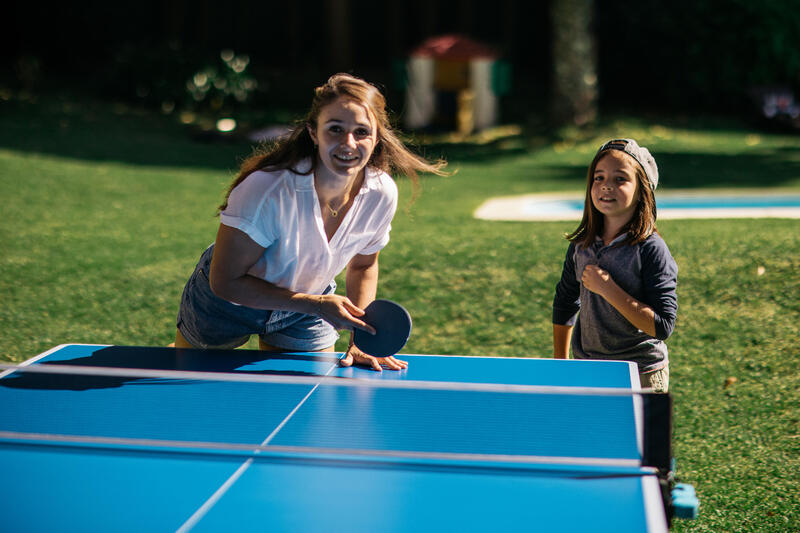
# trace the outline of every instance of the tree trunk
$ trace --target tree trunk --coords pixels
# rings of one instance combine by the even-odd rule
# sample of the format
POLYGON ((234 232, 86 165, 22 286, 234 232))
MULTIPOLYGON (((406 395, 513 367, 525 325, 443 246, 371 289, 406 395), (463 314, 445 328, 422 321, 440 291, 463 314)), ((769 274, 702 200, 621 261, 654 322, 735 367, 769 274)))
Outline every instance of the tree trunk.
POLYGON ((329 68, 333 71, 349 71, 354 67, 353 62, 350 20, 351 15, 350 8, 350 0, 325 0, 325 15, 328 22, 329 40, 328 52, 329 56, 329 68))
POLYGON ((592 30, 593 6, 592 0, 551 0, 551 18, 553 61, 553 70, 550 111, 552 120, 556 126, 576 125, 581 126, 593 121, 596 117, 597 81, 596 55, 592 30))

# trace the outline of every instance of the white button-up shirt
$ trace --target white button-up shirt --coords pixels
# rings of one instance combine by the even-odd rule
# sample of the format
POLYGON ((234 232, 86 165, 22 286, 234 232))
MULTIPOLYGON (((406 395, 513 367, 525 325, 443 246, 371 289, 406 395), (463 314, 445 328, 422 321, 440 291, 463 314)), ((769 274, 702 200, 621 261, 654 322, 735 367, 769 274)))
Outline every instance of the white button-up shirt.
POLYGON ((319 201, 315 190, 313 173, 302 175, 287 169, 267 172, 255 171, 231 191, 226 209, 220 215, 222 224, 241 230, 265 250, 258 262, 249 269, 248 274, 289 290, 312 294, 321 294, 356 254, 368 255, 378 252, 388 243, 392 220, 397 206, 398 192, 396 184, 388 174, 368 167, 362 186, 336 232, 329 242, 325 233, 319 201))

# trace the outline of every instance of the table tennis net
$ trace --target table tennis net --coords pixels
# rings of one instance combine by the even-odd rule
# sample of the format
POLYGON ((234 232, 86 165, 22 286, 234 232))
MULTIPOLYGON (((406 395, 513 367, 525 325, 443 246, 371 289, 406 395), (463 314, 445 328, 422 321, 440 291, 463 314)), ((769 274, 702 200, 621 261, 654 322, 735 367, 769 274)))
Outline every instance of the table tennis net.
MULTIPOLYGON (((441 382, 233 372, 208 372, 77 366, 50 363, 22 366, 0 364, 0 442, 23 445, 96 447, 177 453, 239 454, 263 457, 292 456, 374 460, 429 461, 516 465, 572 465, 590 468, 638 469, 654 467, 645 428, 648 417, 640 413, 655 395, 626 389, 441 382)), ((663 430, 653 438, 664 441, 663 430)), ((668 456, 669 431, 667 427, 666 443, 668 456)))

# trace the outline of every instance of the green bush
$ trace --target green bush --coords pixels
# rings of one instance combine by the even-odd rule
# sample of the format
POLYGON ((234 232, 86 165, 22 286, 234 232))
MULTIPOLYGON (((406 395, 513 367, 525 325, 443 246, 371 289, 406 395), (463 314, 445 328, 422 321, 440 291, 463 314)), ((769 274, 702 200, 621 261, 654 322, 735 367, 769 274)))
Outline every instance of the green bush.
POLYGON ((619 103, 632 101, 649 106, 696 109, 724 109, 740 111, 746 103, 747 93, 753 86, 778 84, 792 86, 797 89, 800 82, 800 51, 796 36, 800 34, 800 11, 795 0, 765 0, 761 2, 706 0, 666 4, 657 0, 617 2, 598 2, 596 25, 601 92, 605 100, 619 103))

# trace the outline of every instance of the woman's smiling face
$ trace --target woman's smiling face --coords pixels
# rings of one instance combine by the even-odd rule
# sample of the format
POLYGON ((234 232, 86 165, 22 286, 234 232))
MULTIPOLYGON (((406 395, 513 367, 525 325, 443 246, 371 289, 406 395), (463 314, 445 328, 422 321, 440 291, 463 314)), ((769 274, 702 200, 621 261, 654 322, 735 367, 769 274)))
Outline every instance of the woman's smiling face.
POLYGON ((326 171, 334 175, 353 178, 363 171, 370 159, 377 143, 377 127, 366 107, 355 100, 344 97, 340 97, 321 109, 315 127, 308 126, 309 133, 317 146, 319 160, 326 171))

